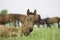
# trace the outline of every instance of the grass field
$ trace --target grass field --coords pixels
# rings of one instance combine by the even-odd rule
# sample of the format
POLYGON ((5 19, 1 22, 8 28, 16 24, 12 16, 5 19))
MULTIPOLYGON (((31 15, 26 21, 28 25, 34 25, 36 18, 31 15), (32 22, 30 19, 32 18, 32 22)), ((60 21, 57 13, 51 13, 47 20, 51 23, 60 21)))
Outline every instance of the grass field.
MULTIPOLYGON (((49 28, 37 28, 37 27, 33 29, 33 33, 32 31, 29 36, 25 37, 25 36, 16 37, 11 39, 12 40, 60 40, 60 28, 55 27, 49 28)), ((0 40, 3 40, 3 38, 0 38, 0 40)))

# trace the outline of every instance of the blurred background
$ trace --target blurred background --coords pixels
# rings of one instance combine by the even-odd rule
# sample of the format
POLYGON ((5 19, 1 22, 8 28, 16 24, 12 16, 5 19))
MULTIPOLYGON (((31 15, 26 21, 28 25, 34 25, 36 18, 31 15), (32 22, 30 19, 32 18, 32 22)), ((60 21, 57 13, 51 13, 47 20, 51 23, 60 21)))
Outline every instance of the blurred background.
POLYGON ((7 13, 13 13, 14 14, 19 13, 17 14, 22 14, 26 15, 26 14, 27 9, 31 9, 29 10, 33 12, 34 8, 35 9, 37 10, 37 14, 40 14, 41 16, 41 18, 51 17, 55 17, 56 16, 60 17, 60 0, 0 0, 0 12, 4 9, 5 9, 9 12, 7 13))

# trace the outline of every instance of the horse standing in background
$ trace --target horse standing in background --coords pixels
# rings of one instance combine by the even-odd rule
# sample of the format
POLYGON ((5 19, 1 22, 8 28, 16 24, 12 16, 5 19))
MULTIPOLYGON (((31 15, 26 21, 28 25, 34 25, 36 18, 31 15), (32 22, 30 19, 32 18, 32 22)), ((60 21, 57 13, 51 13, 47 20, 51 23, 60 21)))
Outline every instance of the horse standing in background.
POLYGON ((16 20, 16 14, 0 14, 0 23, 1 25, 5 25, 7 23, 13 23, 13 26, 16 27, 16 22, 17 18, 16 20))
POLYGON ((5 14, 7 15, 3 14, 0 14, 0 23, 1 25, 5 25, 7 23, 11 23, 9 22, 13 23, 13 26, 16 27, 17 25, 16 24, 16 20, 19 27, 19 23, 20 21, 23 25, 24 21, 24 20, 26 16, 27 15, 18 14, 14 14, 10 13, 12 14, 5 14))
POLYGON ((2 25, 6 25, 4 24, 12 22, 13 19, 12 19, 11 15, 7 14, 6 15, 4 14, 0 14, 0 24, 2 25))
POLYGON ((21 22, 23 24, 25 20, 26 16, 26 15, 19 14, 15 14, 15 19, 17 22, 17 23, 19 27, 19 22, 21 22))
POLYGON ((59 22, 59 18, 57 17, 53 17, 55 18, 48 18, 46 19, 46 23, 48 27, 51 27, 51 24, 57 23, 58 25, 58 27, 60 27, 59 22))
POLYGON ((35 26, 35 24, 39 27, 40 27, 40 23, 39 25, 41 19, 40 15, 37 15, 36 13, 34 24, 35 26))

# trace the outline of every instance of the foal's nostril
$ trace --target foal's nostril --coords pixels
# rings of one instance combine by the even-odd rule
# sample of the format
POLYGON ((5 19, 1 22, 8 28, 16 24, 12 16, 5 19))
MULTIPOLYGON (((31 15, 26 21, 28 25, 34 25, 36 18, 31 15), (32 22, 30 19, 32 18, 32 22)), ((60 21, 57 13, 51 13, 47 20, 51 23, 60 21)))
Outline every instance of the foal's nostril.
POLYGON ((29 28, 29 32, 32 32, 33 30, 33 28, 29 28))

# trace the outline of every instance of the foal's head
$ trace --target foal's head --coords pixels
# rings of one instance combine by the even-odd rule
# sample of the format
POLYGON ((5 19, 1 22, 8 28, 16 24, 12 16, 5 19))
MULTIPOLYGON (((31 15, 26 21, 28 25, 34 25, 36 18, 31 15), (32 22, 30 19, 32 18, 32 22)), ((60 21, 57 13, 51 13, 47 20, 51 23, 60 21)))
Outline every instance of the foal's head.
POLYGON ((23 28, 22 31, 24 35, 26 35, 26 36, 29 35, 30 32, 32 32, 33 29, 33 25, 34 25, 34 18, 35 18, 36 12, 35 11, 33 13, 29 11, 29 9, 27 10, 27 15, 25 19, 25 21, 23 25, 23 28), (31 14, 29 14, 30 12, 31 14), (32 15, 33 14, 33 15, 32 15))

